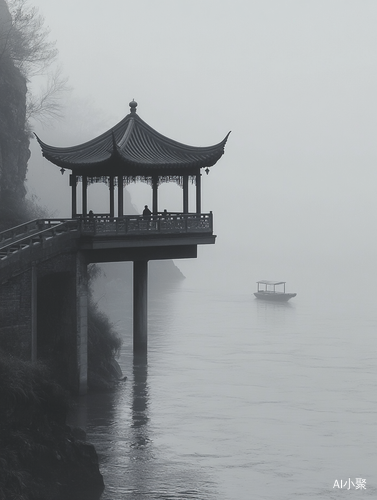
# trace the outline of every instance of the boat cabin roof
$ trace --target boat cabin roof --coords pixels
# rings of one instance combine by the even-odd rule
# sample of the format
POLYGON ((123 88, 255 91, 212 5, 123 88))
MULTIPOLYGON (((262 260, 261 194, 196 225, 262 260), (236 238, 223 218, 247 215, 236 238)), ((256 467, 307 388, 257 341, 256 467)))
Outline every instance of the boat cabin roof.
POLYGON ((261 280, 262 281, 257 281, 257 284, 274 285, 279 285, 287 283, 285 282, 279 281, 275 281, 261 280))

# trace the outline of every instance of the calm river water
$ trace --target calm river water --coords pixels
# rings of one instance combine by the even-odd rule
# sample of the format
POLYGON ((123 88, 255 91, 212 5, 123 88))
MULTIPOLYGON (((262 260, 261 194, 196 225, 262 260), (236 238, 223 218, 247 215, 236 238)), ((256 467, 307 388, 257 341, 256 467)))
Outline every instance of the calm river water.
MULTIPOLYGON (((131 309, 129 292, 119 280, 110 282, 100 304, 109 309, 118 330, 124 337, 119 363, 128 379, 114 393, 88 396, 84 405, 88 438, 96 446, 106 487, 102 500, 178 499, 199 500, 302 499, 377 498, 377 430, 376 295, 372 287, 360 294, 363 283, 351 277, 320 276, 313 271, 311 280, 295 278, 287 286, 287 291, 298 291, 297 297, 286 304, 264 303, 253 298, 254 282, 241 272, 221 272, 212 265, 207 272, 194 267, 200 262, 184 263, 187 278, 176 286, 168 286, 162 291, 151 290, 149 302, 149 351, 147 360, 133 360, 131 342, 131 309)), ((255 276, 255 279, 276 279, 276 276, 255 276)))

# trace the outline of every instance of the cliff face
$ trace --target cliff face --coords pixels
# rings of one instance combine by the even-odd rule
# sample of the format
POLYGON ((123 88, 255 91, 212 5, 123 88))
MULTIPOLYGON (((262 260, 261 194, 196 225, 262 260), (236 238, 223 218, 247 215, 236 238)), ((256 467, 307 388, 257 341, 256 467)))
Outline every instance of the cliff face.
MULTIPOLYGON (((99 498, 103 490, 103 480, 99 471, 97 455, 92 445, 84 442, 85 436, 82 431, 78 433, 66 425, 68 401, 64 392, 51 378, 51 374, 41 366, 25 362, 0 351, 0 499, 38 500, 94 500, 99 498)), ((25 200, 26 191, 24 186, 29 156, 29 136, 26 126, 26 105, 27 81, 12 61, 9 46, 9 31, 11 27, 11 17, 5 0, 0 0, 0 231, 31 218, 25 200)), ((15 308, 20 308, 20 294, 16 295, 15 308)))
POLYGON ((9 31, 11 27, 11 17, 5 0, 0 0, 0 229, 20 222, 19 206, 24 201, 25 193, 24 181, 26 177, 27 163, 30 156, 29 145, 29 135, 26 129, 26 101, 27 87, 25 78, 14 64, 10 56, 9 47, 9 31))

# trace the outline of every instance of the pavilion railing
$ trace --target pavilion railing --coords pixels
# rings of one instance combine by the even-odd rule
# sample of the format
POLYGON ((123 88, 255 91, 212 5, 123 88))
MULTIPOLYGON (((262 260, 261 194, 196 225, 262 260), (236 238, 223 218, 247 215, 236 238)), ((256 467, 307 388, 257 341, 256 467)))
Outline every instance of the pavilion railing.
POLYGON ((92 217, 78 218, 78 228, 81 234, 96 235, 133 235, 170 234, 195 233, 212 233, 213 229, 213 221, 212 212, 204 214, 161 213, 147 217, 136 215, 117 218, 107 216, 99 215, 92 217))
POLYGON ((117 218, 101 215, 93 217, 79 217, 75 219, 40 219, 28 222, 0 233, 0 262, 11 256, 16 256, 20 251, 25 252, 35 246, 44 245, 44 243, 62 234, 70 234, 77 239, 80 235, 95 236, 117 236, 177 234, 193 233, 212 234, 213 230, 213 221, 212 212, 205 214, 162 213, 148 217, 136 215, 117 218))

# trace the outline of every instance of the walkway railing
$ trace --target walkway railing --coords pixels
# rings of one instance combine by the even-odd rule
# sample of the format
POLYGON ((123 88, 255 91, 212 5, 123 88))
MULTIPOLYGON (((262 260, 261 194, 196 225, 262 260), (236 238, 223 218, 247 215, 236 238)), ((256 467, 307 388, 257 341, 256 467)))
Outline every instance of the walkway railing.
POLYGON ((5 245, 11 241, 15 241, 17 239, 21 239, 30 234, 39 230, 37 223, 38 223, 38 220, 33 220, 26 223, 14 227, 4 231, 0 233, 0 247, 5 244, 5 245))
POLYGON ((42 220, 38 219, 21 225, 0 233, 0 279, 5 280, 14 273, 20 272, 21 268, 30 267, 31 262, 38 262, 39 260, 48 258, 60 252, 69 245, 74 244, 74 240, 80 235, 77 230, 78 226, 77 221, 67 220, 42 220))
POLYGON ((0 260, 21 250, 32 247, 35 245, 40 245, 43 241, 48 240, 58 235, 78 228, 78 223, 75 221, 64 219, 37 219, 5 231, 0 233, 0 260))

